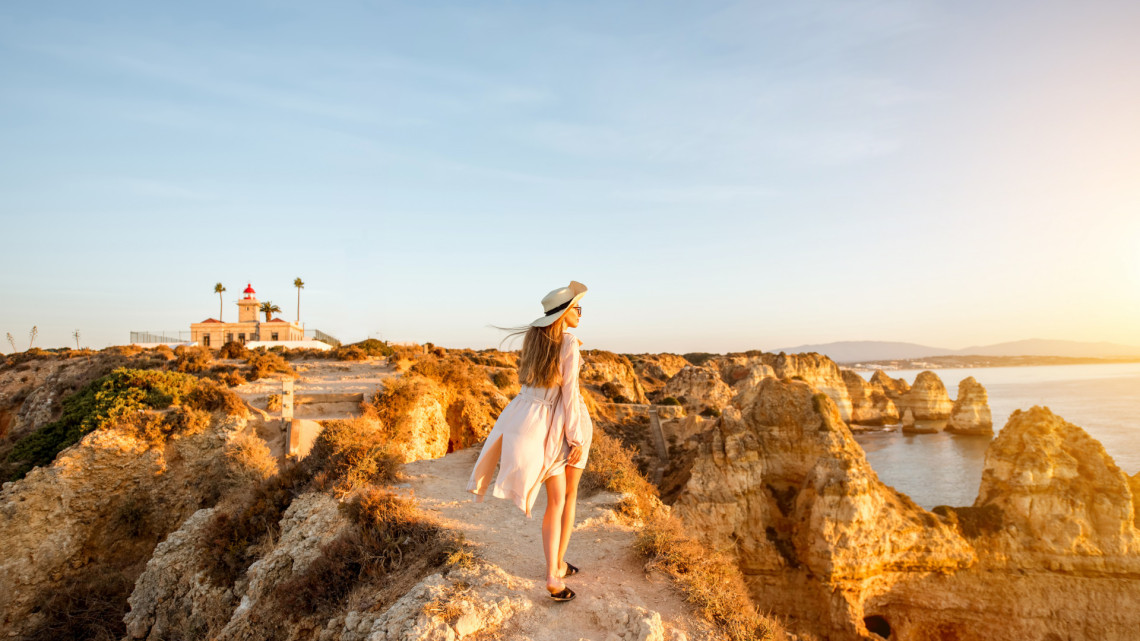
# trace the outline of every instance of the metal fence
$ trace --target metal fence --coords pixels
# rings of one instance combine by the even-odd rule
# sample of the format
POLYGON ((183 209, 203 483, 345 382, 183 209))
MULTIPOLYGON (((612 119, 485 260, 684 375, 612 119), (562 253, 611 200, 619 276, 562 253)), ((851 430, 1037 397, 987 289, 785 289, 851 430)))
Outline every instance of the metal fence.
POLYGON ((143 343, 175 343, 190 342, 191 338, 191 331, 163 331, 159 332, 141 331, 130 331, 130 344, 143 343))
POLYGON ((315 330, 305 330, 306 338, 311 338, 325 343, 337 348, 342 344, 341 341, 330 335, 319 330, 313 329, 315 330))

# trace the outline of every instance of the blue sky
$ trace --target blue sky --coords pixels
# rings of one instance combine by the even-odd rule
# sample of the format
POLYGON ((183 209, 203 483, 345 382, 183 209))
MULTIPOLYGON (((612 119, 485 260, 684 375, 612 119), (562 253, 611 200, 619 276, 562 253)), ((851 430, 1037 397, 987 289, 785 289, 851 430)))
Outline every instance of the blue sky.
POLYGON ((11 332, 22 350, 34 324, 42 347, 69 344, 76 328, 90 347, 126 343, 131 330, 178 330, 219 312, 214 282, 226 284, 226 317, 247 281, 294 318, 297 276, 303 277, 302 321, 347 340, 377 337, 476 347, 495 345, 501 335, 487 325, 523 324, 539 314, 542 295, 574 278, 589 285, 580 334, 589 346, 620 351, 726 351, 847 340, 897 340, 955 347, 1034 337, 1140 343, 1140 39, 1140 4, 1123 2, 453 3, 9 3, 0 8, 0 332, 11 332))

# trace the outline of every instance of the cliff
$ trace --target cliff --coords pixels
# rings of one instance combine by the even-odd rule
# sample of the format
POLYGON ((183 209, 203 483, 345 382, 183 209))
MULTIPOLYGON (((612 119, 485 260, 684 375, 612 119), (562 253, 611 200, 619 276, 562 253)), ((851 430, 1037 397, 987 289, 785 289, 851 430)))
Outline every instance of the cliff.
POLYGON ((1140 625, 1140 550, 1136 528, 1138 475, 1129 479, 1088 434, 1041 407, 1015 413, 989 448, 979 496, 973 507, 923 509, 877 480, 830 399, 797 380, 762 380, 740 409, 728 408, 718 420, 688 426, 700 430, 698 446, 669 479, 681 488, 669 495, 675 512, 710 546, 734 551, 754 597, 799 630, 833 640, 872 639, 872 631, 900 641, 1061 639, 1131 640, 1140 625))
POLYGON ((592 388, 608 400, 618 402, 643 404, 648 403, 645 390, 630 360, 624 356, 600 350, 584 350, 582 354, 582 364, 580 372, 580 383, 592 388))

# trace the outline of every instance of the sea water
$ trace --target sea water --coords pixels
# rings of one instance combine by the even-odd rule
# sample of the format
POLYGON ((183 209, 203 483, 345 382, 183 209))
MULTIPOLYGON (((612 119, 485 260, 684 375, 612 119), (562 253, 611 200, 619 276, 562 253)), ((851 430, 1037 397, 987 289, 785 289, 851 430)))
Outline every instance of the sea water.
MULTIPOLYGON (((995 432, 1005 425, 1013 411, 1040 405, 1085 430, 1101 443, 1125 473, 1132 475, 1140 471, 1140 363, 943 369, 933 370, 945 384, 952 400, 956 398, 958 383, 971 375, 987 389, 995 432)), ((986 450, 992 438, 986 436, 969 436, 944 433, 906 435, 896 431, 857 433, 855 439, 861 444, 872 467, 883 482, 908 495, 927 510, 937 505, 965 506, 973 504, 979 488, 986 450)), ((896 370, 885 372, 894 378, 903 378, 910 384, 921 370, 896 370)), ((873 372, 858 372, 869 379, 873 372)))

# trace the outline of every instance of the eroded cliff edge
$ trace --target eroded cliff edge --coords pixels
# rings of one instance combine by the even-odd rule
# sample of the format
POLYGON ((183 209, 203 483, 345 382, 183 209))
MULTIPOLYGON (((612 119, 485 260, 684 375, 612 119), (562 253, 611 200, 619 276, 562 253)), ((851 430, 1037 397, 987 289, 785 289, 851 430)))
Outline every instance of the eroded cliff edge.
POLYGON ((710 546, 733 551, 756 600, 801 628, 827 639, 874 639, 873 632, 898 640, 1133 639, 1140 620, 1136 594, 1140 588, 1140 548, 1137 544, 1135 479, 1129 479, 1089 435, 1042 407, 1015 413, 989 449, 980 493, 974 507, 925 510, 877 479, 830 396, 800 380, 765 378, 699 433, 695 452, 685 460, 687 481, 672 497, 674 509, 710 546))

